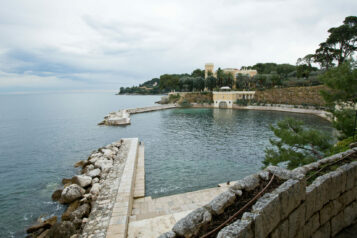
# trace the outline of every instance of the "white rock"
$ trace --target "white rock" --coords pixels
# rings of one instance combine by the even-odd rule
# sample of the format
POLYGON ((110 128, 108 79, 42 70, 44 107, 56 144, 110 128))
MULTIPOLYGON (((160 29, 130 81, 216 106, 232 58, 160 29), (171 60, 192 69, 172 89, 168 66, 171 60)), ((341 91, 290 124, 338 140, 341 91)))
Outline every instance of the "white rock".
POLYGON ((95 168, 97 169, 94 169, 88 172, 87 175, 93 178, 94 177, 98 177, 100 175, 101 171, 99 168, 95 168))
POLYGON ((90 190, 90 192, 94 197, 98 196, 99 192, 100 192, 101 186, 99 183, 95 183, 90 190))
POLYGON ((76 184, 72 184, 67 187, 64 188, 61 195, 60 202, 63 203, 70 203, 75 200, 82 197, 84 195, 85 191, 84 189, 76 184))
POLYGON ((93 179, 89 176, 83 175, 77 175, 72 178, 72 182, 84 188, 85 187, 91 184, 92 180, 93 179))
POLYGON ((99 182, 99 178, 96 177, 92 179, 92 185, 99 182))
POLYGON ((102 151, 104 155, 105 156, 111 158, 115 155, 115 152, 109 149, 102 149, 102 151))
POLYGON ((102 157, 102 158, 97 160, 94 165, 95 165, 96 168, 100 168, 103 172, 108 172, 113 166, 113 161, 111 160, 106 159, 102 157))

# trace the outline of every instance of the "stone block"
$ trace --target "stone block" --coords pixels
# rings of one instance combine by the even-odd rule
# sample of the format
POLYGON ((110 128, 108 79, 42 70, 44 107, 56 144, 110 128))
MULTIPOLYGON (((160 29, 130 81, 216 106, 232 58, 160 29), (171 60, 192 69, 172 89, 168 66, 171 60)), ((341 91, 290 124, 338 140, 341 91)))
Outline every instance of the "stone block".
POLYGON ((279 231, 276 227, 275 231, 274 229, 270 235, 270 238, 280 238, 281 236, 279 231))
POLYGON ((345 227, 344 213, 343 211, 339 213, 336 216, 331 219, 331 234, 332 238, 334 236, 345 227))
POLYGON ((301 202, 301 201, 305 199, 305 186, 306 182, 303 180, 297 180, 289 179, 279 186, 273 193, 277 194, 279 195, 280 205, 281 218, 284 219, 289 215, 291 211, 295 209, 301 202))
POLYGON ((304 175, 309 171, 309 167, 307 167, 307 165, 304 166, 296 168, 293 170, 292 171, 293 173, 297 173, 304 174, 304 175))
POLYGON ((355 170, 357 166, 357 164, 355 163, 350 163, 348 164, 342 165, 342 166, 337 169, 337 170, 341 170, 342 172, 346 174, 346 181, 345 190, 347 191, 353 188, 355 184, 355 170))
POLYGON ((188 215, 177 222, 172 229, 178 236, 182 236, 186 238, 189 238, 194 236, 199 232, 202 227, 206 225, 212 220, 212 216, 210 212, 207 209, 203 208, 199 208, 188 214, 188 215))
POLYGON ((320 160, 319 161, 320 164, 324 164, 335 161, 341 158, 342 157, 342 153, 337 153, 339 154, 335 154, 331 156, 324 158, 320 160))
POLYGON ((337 170, 330 173, 329 174, 331 178, 331 185, 329 190, 330 192, 330 200, 333 200, 339 197, 341 193, 342 193, 345 191, 346 183, 346 174, 344 173, 340 170, 337 170))
POLYGON ((288 220, 289 224, 289 230, 288 237, 297 237, 299 233, 301 236, 305 222, 305 212, 306 206, 305 208, 305 203, 302 203, 299 207, 294 210, 289 216, 288 220))
POLYGON ((352 190, 348 190, 350 191, 347 191, 341 194, 339 198, 337 200, 344 206, 348 205, 349 204, 354 200, 355 200, 354 193, 354 191, 352 190))
POLYGON ((285 180, 287 180, 291 178, 291 171, 280 167, 274 166, 268 166, 266 169, 266 171, 268 171, 272 174, 273 174, 279 178, 285 180))
POLYGON ((234 203, 236 199, 236 195, 230 191, 225 191, 227 192, 224 192, 215 197, 210 203, 205 206, 208 210, 212 212, 212 214, 219 215, 223 213, 225 209, 234 203))
POLYGON ((334 205, 333 201, 331 201, 323 207, 320 211, 320 221, 321 225, 324 224, 328 221, 335 215, 334 212, 334 205))
POLYGON ((254 236, 254 232, 253 234, 251 222, 247 220, 238 220, 233 223, 225 227, 218 233, 217 238, 253 238, 254 236))
POLYGON ((352 203, 344 209, 344 217, 345 227, 346 227, 352 224, 353 222, 357 217, 357 202, 354 202, 352 203))
POLYGON ((231 192, 236 193, 236 191, 240 190, 244 190, 249 191, 253 190, 259 185, 260 181, 259 175, 258 174, 255 174, 247 176, 244 179, 240 180, 238 180, 235 184, 230 187, 231 192))
POLYGON ((304 168, 308 171, 310 171, 318 168, 320 165, 321 164, 320 161, 318 162, 316 162, 305 165, 302 167, 304 168))
POLYGON ((261 215, 255 219, 255 237, 265 237, 279 224, 281 216, 280 214, 280 210, 276 208, 280 206, 279 202, 279 198, 278 194, 266 193, 253 205, 252 209, 252 213, 257 213, 261 215))
POLYGON ((258 174, 260 178, 261 179, 266 181, 270 179, 269 178, 270 175, 268 171, 262 171, 258 173, 258 174))
POLYGON ((247 191, 249 191, 253 190, 259 185, 260 181, 259 176, 257 174, 253 174, 253 175, 246 176, 242 181, 243 181, 245 188, 243 188, 247 191))
POLYGON ((318 210, 320 210, 323 206, 325 204, 330 200, 329 194, 329 190, 331 193, 331 177, 330 173, 329 173, 316 178, 312 184, 316 187, 317 191, 317 194, 315 202, 315 210, 313 213, 318 210))
POLYGON ((157 238, 176 238, 176 234, 172 231, 170 231, 163 234, 162 234, 157 238))
POLYGON ((306 223, 304 227, 304 233, 303 237, 309 237, 320 227, 320 223, 319 214, 318 212, 311 217, 310 218, 306 223))
POLYGON ((317 187, 314 185, 316 184, 312 184, 307 187, 306 188, 306 197, 305 201, 306 207, 306 215, 305 219, 308 220, 317 210, 315 205, 317 197, 317 187))
POLYGON ((282 221, 272 232, 271 231, 270 238, 283 238, 287 237, 289 228, 288 225, 288 220, 286 220, 282 221))
POLYGON ((331 233, 331 227, 330 222, 328 222, 326 223, 317 230, 311 237, 314 238, 323 238, 330 237, 331 233))

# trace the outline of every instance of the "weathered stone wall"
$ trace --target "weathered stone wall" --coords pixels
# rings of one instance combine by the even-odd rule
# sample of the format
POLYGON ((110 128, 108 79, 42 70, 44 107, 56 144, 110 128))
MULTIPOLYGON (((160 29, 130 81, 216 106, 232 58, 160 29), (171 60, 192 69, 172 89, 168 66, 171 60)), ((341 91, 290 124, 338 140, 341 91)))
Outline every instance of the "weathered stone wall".
POLYGON ((269 89, 261 91, 256 91, 255 96, 255 100, 262 103, 282 104, 299 105, 323 106, 325 103, 321 95, 320 96, 320 91, 326 87, 320 85, 319 86, 303 87, 299 87, 279 88, 269 89))
POLYGON ((248 192, 258 187, 260 183, 269 179, 272 174, 285 182, 273 191, 265 194, 255 202, 250 211, 244 213, 242 217, 224 228, 218 233, 217 238, 230 237, 311 237, 328 237, 336 235, 339 231, 351 224, 357 217, 357 161, 345 164, 333 171, 316 178, 310 185, 306 184, 306 173, 328 163, 332 163, 346 156, 357 153, 357 148, 355 148, 318 161, 291 171, 279 167, 271 166, 265 170, 238 181, 225 192, 216 197, 208 204, 194 211, 176 223, 172 230, 160 236, 161 238, 168 237, 195 237, 202 228, 212 221, 215 215, 222 214, 226 208, 233 204, 243 193, 248 192))
POLYGON ((212 92, 173 92, 168 94, 171 95, 179 95, 180 97, 178 101, 177 102, 179 103, 185 100, 191 103, 209 103, 213 102, 213 96, 212 92))

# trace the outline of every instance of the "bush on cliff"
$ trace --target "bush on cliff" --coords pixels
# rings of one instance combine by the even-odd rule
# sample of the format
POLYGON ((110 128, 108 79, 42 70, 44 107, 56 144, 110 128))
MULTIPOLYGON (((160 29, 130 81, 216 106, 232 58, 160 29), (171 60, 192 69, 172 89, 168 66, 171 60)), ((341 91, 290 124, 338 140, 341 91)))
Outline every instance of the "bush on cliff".
POLYGON ((324 74, 320 77, 325 84, 328 88, 328 90, 322 90, 321 93, 323 97, 331 109, 334 119, 333 125, 341 134, 340 139, 346 138, 353 135, 354 131, 354 124, 356 113, 355 109, 357 102, 357 71, 356 62, 348 61, 335 68, 330 69, 324 74))
POLYGON ((357 138, 356 137, 353 141, 353 137, 349 137, 345 139, 338 142, 330 149, 329 154, 331 155, 346 151, 346 150, 350 149, 349 145, 352 143, 357 142, 357 138))
POLYGON ((187 108, 192 106, 190 102, 185 99, 184 99, 178 104, 182 107, 183 107, 187 108))
POLYGON ((171 94, 168 99, 168 102, 171 103, 175 103, 179 101, 180 97, 180 95, 178 94, 171 94))
POLYGON ((278 122, 276 127, 271 126, 271 130, 278 139, 270 139, 271 147, 265 149, 265 159, 263 162, 264 166, 273 165, 277 165, 284 162, 287 163, 287 168, 292 169, 315 161, 324 157, 332 146, 330 142, 331 138, 323 132, 313 129, 309 129, 305 127, 302 121, 295 120, 291 118, 286 119, 278 122))

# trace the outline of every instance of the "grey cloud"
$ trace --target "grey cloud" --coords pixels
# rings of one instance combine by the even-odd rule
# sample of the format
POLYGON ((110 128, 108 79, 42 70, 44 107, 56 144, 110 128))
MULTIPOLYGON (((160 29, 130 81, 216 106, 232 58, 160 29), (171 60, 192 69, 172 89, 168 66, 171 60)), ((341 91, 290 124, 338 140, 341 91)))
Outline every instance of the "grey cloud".
POLYGON ((189 72, 198 67, 203 68, 204 63, 211 61, 217 66, 226 67, 238 67, 262 62, 295 63, 297 58, 313 52, 320 42, 325 40, 328 28, 341 24, 344 18, 357 12, 357 2, 352 0, 329 1, 321 0, 245 0, 241 1, 227 0, 216 0, 196 1, 188 0, 166 1, 158 0, 108 1, 99 3, 93 0, 59 1, 34 0, 30 2, 25 0, 3 2, 0 11, 0 78, 0 91, 13 90, 17 88, 43 88, 48 81, 48 87, 79 88, 117 89, 121 86, 131 86, 165 73, 174 73, 189 72))

